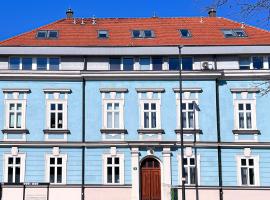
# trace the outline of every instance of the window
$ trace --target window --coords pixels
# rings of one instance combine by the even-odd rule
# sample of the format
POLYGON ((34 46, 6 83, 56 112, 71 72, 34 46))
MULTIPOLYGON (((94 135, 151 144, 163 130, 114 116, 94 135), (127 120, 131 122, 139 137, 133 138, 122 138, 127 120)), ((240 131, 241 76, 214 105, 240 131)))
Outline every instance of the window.
POLYGON ((37 31, 36 38, 39 39, 56 39, 60 36, 59 35, 58 31, 54 30, 39 30, 41 31, 37 31))
POLYGON ((181 29, 180 32, 181 37, 183 38, 187 38, 191 37, 191 34, 189 30, 187 29, 181 29))
POLYGON ((109 38, 109 35, 107 30, 99 30, 98 33, 98 38, 102 39, 109 38))
POLYGON ((222 30, 223 33, 225 38, 240 38, 247 37, 247 35, 243 29, 226 29, 222 30))
POLYGON ((6 128, 9 129, 25 129, 25 112, 26 102, 23 100, 6 100, 6 128))
POLYGON ((66 182, 66 171, 67 155, 62 155, 56 156, 50 155, 46 155, 46 164, 47 162, 46 171, 46 181, 50 183, 57 184, 65 184, 66 182))
POLYGON ((157 104, 155 103, 143 103, 143 128, 148 129, 153 129, 157 128, 157 104))
POLYGON ((252 115, 254 115, 254 111, 252 111, 252 104, 250 103, 238 103, 238 121, 239 129, 252 129, 252 115))
POLYGON ((47 58, 45 57, 38 57, 37 60, 37 70, 47 70, 47 58))
POLYGON ((121 70, 121 58, 120 57, 118 58, 110 58, 110 70, 121 70))
POLYGON ((119 101, 109 101, 109 99, 107 103, 105 103, 105 111, 104 115, 105 115, 104 123, 104 127, 108 129, 118 129, 123 128, 123 103, 119 101))
POLYGON ((64 99, 63 101, 55 101, 48 102, 47 113, 48 111, 47 121, 47 125, 48 129, 67 129, 67 103, 64 99))
POLYGON ((59 70, 60 63, 60 59, 58 58, 49 58, 49 70, 55 71, 59 70))
POLYGON ((252 57, 253 65, 253 69, 263 69, 264 62, 263 61, 263 56, 254 56, 252 57))
POLYGON ((20 57, 10 57, 9 64, 9 69, 14 70, 19 70, 20 68, 20 57))
POLYGON ((24 182, 25 164, 25 154, 20 154, 16 156, 9 155, 5 154, 5 174, 4 181, 8 183, 16 183, 16 184, 24 182))
POLYGON ((132 37, 135 38, 151 38, 155 37, 154 35, 154 31, 150 30, 133 30, 132 33, 132 37))
POLYGON ((195 158, 193 157, 185 157, 183 161, 184 163, 184 172, 186 180, 186 183, 187 185, 191 185, 196 183, 196 175, 195 158))
POLYGON ((193 68, 193 61, 192 57, 183 57, 182 60, 182 70, 192 70, 193 68))
POLYGON ((170 57, 169 60, 169 70, 179 70, 180 66, 179 58, 177 57, 170 57))
POLYGON ((140 58, 140 62, 139 60, 140 66, 140 70, 151 70, 150 65, 151 61, 150 57, 144 57, 140 58))
POLYGON ((104 183, 107 184, 124 184, 124 155, 122 154, 120 155, 113 156, 111 155, 105 155, 103 156, 104 168, 104 183))
POLYGON ((239 185, 244 186, 258 186, 259 184, 259 160, 258 156, 246 157, 240 157, 240 156, 236 159, 238 159, 238 181, 239 185))
POLYGON ((153 57, 152 60, 152 67, 154 71, 161 71, 162 70, 163 58, 161 57, 153 57))
POLYGON ((194 114, 195 110, 194 107, 194 103, 192 102, 185 102, 187 103, 182 103, 182 107, 183 121, 183 128, 186 129, 194 129, 194 122, 195 124, 194 116, 195 118, 194 114))
POLYGON ((250 57, 240 57, 239 60, 239 69, 244 69, 242 70, 250 69, 250 57))
POLYGON ((22 60, 22 70, 32 70, 32 58, 23 57, 22 60))
POLYGON ((123 58, 123 70, 126 71, 132 71, 133 70, 134 62, 133 58, 123 58))

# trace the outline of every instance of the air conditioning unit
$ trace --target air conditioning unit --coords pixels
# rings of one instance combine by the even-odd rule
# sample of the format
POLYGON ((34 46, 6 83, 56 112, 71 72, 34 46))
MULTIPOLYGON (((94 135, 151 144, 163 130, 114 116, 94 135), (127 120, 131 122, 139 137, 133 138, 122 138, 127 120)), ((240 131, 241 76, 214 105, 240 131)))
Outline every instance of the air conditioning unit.
POLYGON ((203 61, 201 66, 202 70, 213 70, 213 66, 212 63, 210 63, 206 61, 204 63, 203 61))

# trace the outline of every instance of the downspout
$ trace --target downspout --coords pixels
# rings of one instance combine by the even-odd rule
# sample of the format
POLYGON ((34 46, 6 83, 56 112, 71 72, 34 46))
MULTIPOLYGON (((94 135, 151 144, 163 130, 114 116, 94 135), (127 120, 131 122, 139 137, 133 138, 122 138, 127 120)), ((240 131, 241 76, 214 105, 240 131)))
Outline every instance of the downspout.
MULTIPOLYGON (((217 146, 218 154, 218 168, 219 186, 219 199, 222 200, 223 200, 223 183, 222 176, 223 178, 222 171, 222 155, 220 143, 221 141, 220 121, 220 112, 219 95, 219 80, 218 77, 215 81, 216 97, 216 110, 217 128, 217 138, 218 148, 217 146)), ((217 62, 216 55, 214 55, 214 60, 215 70, 217 70, 217 62)))
MULTIPOLYGON (((82 75, 82 144, 83 142, 82 149, 82 187, 81 200, 84 200, 85 198, 85 84, 85 79, 82 75)), ((88 57, 84 56, 84 67, 83 71, 86 71, 87 69, 87 58, 88 57)))

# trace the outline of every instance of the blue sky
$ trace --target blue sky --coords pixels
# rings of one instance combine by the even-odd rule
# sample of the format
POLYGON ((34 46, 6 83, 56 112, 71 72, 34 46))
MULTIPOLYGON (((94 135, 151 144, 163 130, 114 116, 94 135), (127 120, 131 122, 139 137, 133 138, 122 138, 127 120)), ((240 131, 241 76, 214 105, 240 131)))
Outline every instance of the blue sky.
MULTIPOLYGON (((1 2, 0 21, 0 41, 38 27, 52 22, 65 17, 65 12, 68 7, 71 7, 74 11, 76 17, 91 17, 94 15, 97 17, 151 17, 155 12, 157 16, 163 17, 192 16, 207 16, 207 6, 211 5, 213 0, 135 0, 73 0, 47 0, 43 1, 35 0, 4 0, 1 2)), ((218 16, 226 17, 238 21, 243 22, 269 30, 269 26, 265 23, 261 23, 258 19, 262 16, 255 15, 248 18, 239 15, 239 8, 235 5, 227 5, 229 6, 218 8, 218 16)))

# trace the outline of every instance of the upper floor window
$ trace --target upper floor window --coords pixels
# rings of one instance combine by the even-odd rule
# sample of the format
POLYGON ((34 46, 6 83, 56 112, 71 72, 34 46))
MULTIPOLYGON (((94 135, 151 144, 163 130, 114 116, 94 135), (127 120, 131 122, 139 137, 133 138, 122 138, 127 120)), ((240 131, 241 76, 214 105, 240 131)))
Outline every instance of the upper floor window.
POLYGON ((9 62, 9 69, 14 70, 59 70, 60 68, 60 58, 56 57, 10 57, 9 62))
POLYGON ((182 70, 192 70, 193 68, 193 61, 192 57, 182 57, 182 70))
POLYGON ((238 130, 245 129, 243 130, 252 129, 256 129, 256 117, 255 104, 255 100, 235 100, 235 115, 236 119, 235 124, 236 127, 234 127, 238 130))
POLYGON ((98 33, 98 38, 103 39, 109 38, 109 34, 107 30, 99 30, 98 33))
POLYGON ((126 71, 132 71, 133 69, 134 63, 134 59, 131 57, 132 58, 126 57, 124 58, 123 59, 123 70, 126 71))
POLYGON ((67 159, 67 155, 61 155, 57 156, 51 155, 46 155, 46 164, 47 162, 46 169, 46 178, 49 183, 58 184, 65 184, 66 182, 66 169, 67 159))
POLYGON ((58 31, 54 30, 39 30, 41 31, 37 31, 36 38, 39 39, 56 39, 60 36, 59 35, 58 31))
POLYGON ((161 57, 152 57, 152 70, 157 71, 161 71, 162 70, 163 58, 161 57))
POLYGON ((110 63, 110 70, 121 70, 121 58, 119 57, 115 58, 110 58, 109 65, 110 63))
POLYGON ((132 33, 132 37, 135 38, 151 38, 155 37, 154 32, 153 30, 133 30, 132 33))
POLYGON ((180 29, 180 34, 182 38, 187 38, 191 37, 191 34, 189 30, 187 29, 180 29))
POLYGON ((4 165, 5 172, 4 177, 4 181, 8 183, 16 183, 16 184, 24 182, 25 164, 25 154, 19 154, 15 156, 7 154, 5 154, 5 167, 4 165))
POLYGON ((179 70, 180 66, 179 58, 177 57, 170 57, 169 60, 169 70, 179 70))
POLYGON ((182 110, 183 118, 182 116, 183 122, 183 128, 186 129, 194 129, 195 125, 195 110, 194 106, 195 102, 193 102, 185 100, 187 102, 182 103, 182 110))
POLYGON ((223 33, 225 38, 238 38, 247 37, 247 35, 243 29, 226 29, 222 30, 223 33))
POLYGON ((140 104, 141 110, 141 128, 144 129, 159 129, 160 127, 160 104, 159 100, 141 100, 141 106, 140 104))
POLYGON ((103 155, 103 161, 104 183, 107 184, 123 184, 124 182, 124 155, 122 154, 118 154, 120 155, 111 156, 113 155, 103 155))
POLYGON ((188 185, 192 185, 196 183, 196 171, 195 158, 193 157, 185 157, 183 161, 184 167, 184 172, 186 180, 186 184, 188 185))
POLYGON ((254 56, 252 57, 253 69, 263 69, 264 65, 264 61, 263 56, 254 56))
POLYGON ((239 68, 241 69, 245 69, 243 70, 247 69, 250 69, 250 57, 246 56, 244 57, 240 57, 239 60, 239 68))
POLYGON ((25 121, 26 105, 26 101, 24 100, 6 100, 6 128, 9 129, 25 129, 25 121))
POLYGON ((121 100, 103 100, 105 101, 104 114, 104 128, 111 129, 119 129, 123 128, 123 101, 121 100))
MULTIPOLYGON (((193 69, 193 58, 191 57, 183 57, 182 56, 181 61, 182 70, 186 70, 188 71, 193 69)), ((178 57, 170 57, 169 60, 169 70, 179 70, 180 66, 180 62, 178 61, 180 61, 178 57)))
POLYGON ((151 70, 151 65, 150 67, 151 63, 151 58, 149 57, 141 57, 139 62, 140 64, 140 70, 151 70))
POLYGON ((65 100, 47 100, 47 128, 50 129, 67 129, 67 101, 65 100))

